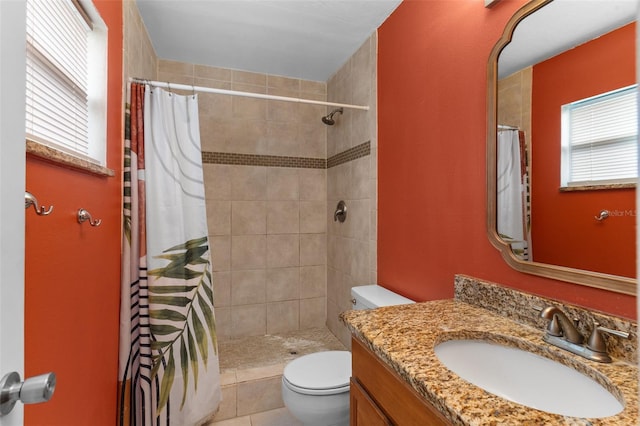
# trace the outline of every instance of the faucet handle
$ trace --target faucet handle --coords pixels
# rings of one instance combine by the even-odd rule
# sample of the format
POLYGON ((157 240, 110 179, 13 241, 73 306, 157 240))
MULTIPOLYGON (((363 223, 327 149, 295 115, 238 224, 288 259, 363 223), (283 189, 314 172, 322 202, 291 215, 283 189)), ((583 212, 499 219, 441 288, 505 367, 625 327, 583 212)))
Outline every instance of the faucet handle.
POLYGON ((588 349, 592 350, 596 352, 607 353, 607 348, 602 333, 606 333, 612 335, 624 338, 629 338, 629 333, 621 331, 600 326, 600 324, 596 321, 594 321, 594 326, 591 334, 586 345, 588 349))

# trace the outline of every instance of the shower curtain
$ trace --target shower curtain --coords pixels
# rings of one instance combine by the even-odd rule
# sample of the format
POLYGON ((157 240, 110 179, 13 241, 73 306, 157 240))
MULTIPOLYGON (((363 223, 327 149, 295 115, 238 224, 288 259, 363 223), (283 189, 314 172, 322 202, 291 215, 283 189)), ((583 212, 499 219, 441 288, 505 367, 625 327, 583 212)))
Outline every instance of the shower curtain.
POLYGON ((524 205, 523 158, 519 130, 503 129, 498 131, 497 146, 497 229, 499 234, 505 241, 510 242, 514 253, 526 260, 528 245, 525 227, 524 205))
POLYGON ((125 131, 124 200, 123 206, 124 224, 121 302, 119 388, 119 425, 167 425, 184 426, 198 424, 212 416, 218 408, 221 398, 210 257, 209 253, 198 117, 198 101, 195 95, 183 96, 132 82, 128 96, 125 131))

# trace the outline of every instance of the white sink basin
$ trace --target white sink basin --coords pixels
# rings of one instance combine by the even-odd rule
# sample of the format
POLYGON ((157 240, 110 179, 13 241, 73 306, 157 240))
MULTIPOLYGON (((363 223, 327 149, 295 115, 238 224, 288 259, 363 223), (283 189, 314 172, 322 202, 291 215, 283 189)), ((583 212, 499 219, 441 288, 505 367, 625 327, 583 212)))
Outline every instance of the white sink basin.
POLYGON ((465 380, 491 393, 520 404, 551 413, 575 417, 598 418, 612 416, 622 411, 623 406, 613 395, 597 382, 577 371, 554 361, 523 350, 479 340, 451 340, 438 344, 435 348, 436 355, 444 365, 465 380))

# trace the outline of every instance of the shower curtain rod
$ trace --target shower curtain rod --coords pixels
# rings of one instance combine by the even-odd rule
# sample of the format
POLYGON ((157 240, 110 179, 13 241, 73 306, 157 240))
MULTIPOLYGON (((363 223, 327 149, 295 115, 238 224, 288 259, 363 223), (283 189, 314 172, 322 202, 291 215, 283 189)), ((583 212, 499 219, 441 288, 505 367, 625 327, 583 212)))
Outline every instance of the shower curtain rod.
POLYGON ((248 97, 273 100, 321 105, 363 110, 370 110, 369 106, 354 105, 305 99, 264 94, 249 92, 230 90, 205 87, 181 84, 176 84, 168 82, 153 81, 136 78, 129 78, 129 82, 135 82, 163 88, 182 90, 190 90, 196 92, 220 94, 226 95, 248 97))

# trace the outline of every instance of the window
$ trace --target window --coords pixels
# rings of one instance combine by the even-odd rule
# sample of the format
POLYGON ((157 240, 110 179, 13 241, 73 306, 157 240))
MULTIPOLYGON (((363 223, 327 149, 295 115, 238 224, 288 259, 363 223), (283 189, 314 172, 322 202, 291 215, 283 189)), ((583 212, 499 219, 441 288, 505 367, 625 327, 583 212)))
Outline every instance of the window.
POLYGON ((637 85, 628 87, 562 106, 562 186, 580 186, 619 183, 635 183, 638 177, 637 164, 637 85))
POLYGON ((27 0, 26 134, 27 138, 36 142, 103 166, 106 164, 106 51, 106 26, 89 0, 27 0))

